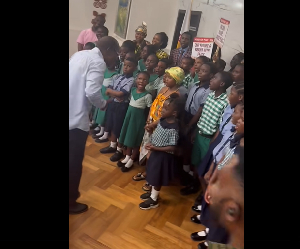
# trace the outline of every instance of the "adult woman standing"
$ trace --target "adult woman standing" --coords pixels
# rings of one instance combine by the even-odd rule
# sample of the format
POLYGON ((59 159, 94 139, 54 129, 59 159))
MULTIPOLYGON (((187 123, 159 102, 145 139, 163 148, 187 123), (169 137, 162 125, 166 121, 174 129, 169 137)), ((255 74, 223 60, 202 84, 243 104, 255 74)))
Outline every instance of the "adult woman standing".
POLYGON ((106 21, 105 18, 105 14, 103 13, 101 14, 96 16, 92 21, 93 26, 91 28, 81 31, 77 39, 78 47, 78 51, 84 50, 83 49, 84 45, 88 42, 94 42, 98 41, 97 34, 96 34, 98 29, 104 25, 106 21))
POLYGON ((152 43, 154 45, 157 47, 156 55, 158 58, 160 60, 164 58, 168 58, 169 56, 163 49, 167 47, 168 41, 168 37, 165 32, 158 32, 160 33, 156 33, 153 38, 152 43))
POLYGON ((137 27, 137 28, 135 31, 135 40, 133 41, 135 44, 135 51, 136 57, 137 59, 141 59, 141 53, 143 49, 146 45, 150 45, 150 42, 146 41, 145 39, 147 35, 147 24, 144 22, 142 22, 142 25, 137 27))

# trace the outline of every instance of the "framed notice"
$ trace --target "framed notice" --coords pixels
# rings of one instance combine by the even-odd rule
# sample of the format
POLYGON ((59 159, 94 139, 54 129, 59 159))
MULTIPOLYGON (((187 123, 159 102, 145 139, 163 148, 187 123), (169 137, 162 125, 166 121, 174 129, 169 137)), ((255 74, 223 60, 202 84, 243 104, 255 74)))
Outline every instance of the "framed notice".
POLYGON ((192 53, 191 57, 196 58, 200 56, 205 56, 209 58, 211 58, 212 48, 213 48, 214 38, 201 38, 195 37, 193 42, 192 53))
POLYGON ((228 29, 230 22, 231 21, 226 20, 222 18, 221 17, 219 27, 217 31, 217 34, 215 39, 215 43, 221 48, 223 47, 225 39, 228 29))

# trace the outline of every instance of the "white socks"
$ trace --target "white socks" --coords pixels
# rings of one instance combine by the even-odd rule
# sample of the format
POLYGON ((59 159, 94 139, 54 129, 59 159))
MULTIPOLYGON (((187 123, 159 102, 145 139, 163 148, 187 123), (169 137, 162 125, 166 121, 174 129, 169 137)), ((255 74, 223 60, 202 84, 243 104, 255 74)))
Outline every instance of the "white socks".
POLYGON ((111 142, 110 147, 115 148, 117 147, 117 142, 111 142))
POLYGON ((197 208, 198 210, 202 210, 202 205, 198 205, 197 208))
POLYGON ((192 176, 194 175, 193 171, 191 171, 190 166, 191 165, 183 165, 183 170, 192 176))
POLYGON ((150 196, 155 202, 157 200, 159 193, 159 191, 155 190, 154 187, 152 187, 151 192, 151 196, 150 196))
POLYGON ((209 228, 206 228, 206 229, 197 233, 199 236, 207 236, 208 232, 209 232, 209 228))
POLYGON ((133 160, 130 158, 125 165, 126 168, 128 168, 132 167, 133 163, 133 160))
POLYGON ((122 149, 123 148, 117 147, 117 152, 118 150, 121 154, 123 152, 122 149))
POLYGON ((127 154, 126 157, 120 162, 123 163, 127 163, 130 158, 129 154, 128 156, 127 154))
POLYGON ((99 126, 97 127, 93 130, 98 131, 100 132, 95 135, 97 136, 100 137, 98 136, 103 136, 104 132, 104 130, 105 128, 101 126, 100 128, 99 126))
POLYGON ((100 131, 100 127, 98 126, 93 130, 96 131, 100 131))
POLYGON ((99 139, 102 140, 107 139, 109 134, 109 132, 104 132, 104 135, 99 139))

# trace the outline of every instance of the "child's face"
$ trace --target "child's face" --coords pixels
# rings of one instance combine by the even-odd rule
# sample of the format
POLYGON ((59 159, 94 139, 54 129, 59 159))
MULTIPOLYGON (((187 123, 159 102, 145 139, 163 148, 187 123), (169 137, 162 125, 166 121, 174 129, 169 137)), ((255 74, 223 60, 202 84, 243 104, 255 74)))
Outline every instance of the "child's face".
POLYGON ((144 40, 145 36, 144 33, 143 33, 139 31, 135 33, 135 38, 138 43, 140 43, 144 40))
POLYGON ((191 63, 190 65, 190 60, 186 58, 183 58, 181 62, 180 68, 181 67, 185 72, 185 73, 189 72, 192 67, 191 63))
POLYGON ((146 86, 149 82, 149 78, 143 73, 139 73, 141 74, 138 74, 136 81, 138 91, 139 90, 144 90, 146 86))
POLYGON ((234 86, 232 86, 231 91, 228 97, 229 102, 231 106, 235 106, 237 103, 243 99, 243 96, 238 94, 238 93, 234 86))
POLYGON ((135 71, 136 67, 136 66, 133 62, 126 60, 124 62, 123 73, 126 74, 131 74, 135 71))
POLYGON ((103 37, 106 36, 107 36, 105 31, 104 31, 103 27, 99 27, 96 31, 97 32, 95 32, 98 39, 98 40, 103 37))
POLYGON ((203 62, 200 58, 196 58, 194 65, 195 71, 197 74, 199 72, 201 67, 203 63, 203 62))
POLYGON ((127 53, 128 53, 128 48, 122 47, 120 49, 120 58, 121 62, 123 62, 127 53))
POLYGON ((142 49, 141 53, 141 57, 144 61, 147 60, 148 51, 148 47, 146 46, 142 49))
POLYGON ((104 25, 105 23, 105 18, 101 17, 103 16, 98 15, 94 20, 94 27, 99 27, 104 25))
POLYGON ((167 68, 166 63, 159 61, 157 67, 155 68, 155 72, 159 77, 163 75, 164 75, 166 68, 167 68))
POLYGON ((233 114, 232 115, 232 121, 231 119, 232 124, 236 125, 238 121, 241 117, 241 116, 243 109, 241 105, 237 105, 234 110, 233 114))
POLYGON ((163 81, 168 88, 169 86, 169 88, 174 86, 176 85, 176 81, 171 77, 169 73, 166 73, 163 78, 163 81))
POLYGON ((170 104, 169 100, 166 100, 163 105, 161 112, 161 117, 164 118, 168 118, 174 116, 176 116, 174 109, 174 107, 170 104))
POLYGON ((154 55, 150 55, 149 57, 148 55, 145 65, 147 70, 153 70, 157 65, 157 60, 154 55))
POLYGON ((125 59, 124 60, 128 59, 129 58, 135 58, 135 53, 133 52, 129 52, 125 55, 125 59))
POLYGON ((161 40, 160 36, 156 34, 157 35, 154 35, 152 42, 152 44, 156 46, 156 47, 160 47, 162 43, 161 40))
POLYGON ((199 72, 198 73, 198 77, 200 81, 206 81, 211 79, 212 77, 212 75, 210 71, 210 66, 205 64, 203 64, 200 68, 199 72))
POLYGON ((221 75, 222 74, 218 73, 214 75, 210 81, 210 90, 215 91, 220 89, 220 87, 224 85, 224 82, 222 80, 221 75))
POLYGON ((239 134, 243 134, 244 132, 244 109, 241 114, 240 120, 239 118, 238 120, 235 128, 237 133, 239 134))
POLYGON ((237 65, 232 72, 232 74, 234 82, 239 82, 244 80, 244 70, 242 66, 238 65, 237 65))

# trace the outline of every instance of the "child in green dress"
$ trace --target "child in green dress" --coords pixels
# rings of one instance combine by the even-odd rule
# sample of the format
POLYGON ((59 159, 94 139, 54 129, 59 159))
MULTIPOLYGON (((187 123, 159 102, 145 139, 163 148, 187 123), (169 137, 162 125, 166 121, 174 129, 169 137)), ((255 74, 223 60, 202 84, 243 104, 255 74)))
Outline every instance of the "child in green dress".
POLYGON ((152 94, 153 99, 156 97, 155 90, 157 87, 160 81, 158 76, 155 72, 155 68, 156 68, 159 61, 158 57, 154 54, 150 54, 147 59, 146 62, 146 68, 147 69, 143 70, 148 72, 150 76, 149 80, 149 84, 147 85, 145 89, 152 94))
POLYGON ((145 88, 149 81, 150 76, 148 72, 145 71, 138 73, 136 81, 137 87, 131 89, 131 99, 129 105, 123 124, 118 143, 118 147, 122 148, 123 146, 127 146, 126 156, 123 160, 118 162, 117 165, 121 168, 122 172, 128 172, 132 166, 134 161, 138 159, 139 149, 143 138, 144 132, 144 128, 146 124, 146 118, 148 113, 146 113, 146 109, 150 108, 152 104, 152 97, 150 93, 145 90, 145 88))
MULTIPOLYGON (((104 134, 105 118, 105 114, 106 112, 105 110, 103 111, 98 108, 97 108, 94 113, 93 119, 96 124, 98 124, 98 126, 94 129, 93 133, 94 133, 92 137, 95 139, 95 142, 99 142, 99 138, 104 134)), ((111 70, 107 68, 104 74, 104 79, 103 84, 101 89, 102 97, 106 100, 110 97, 105 94, 107 88, 111 83, 113 79, 113 77, 117 75, 118 73, 115 69, 111 70)))

